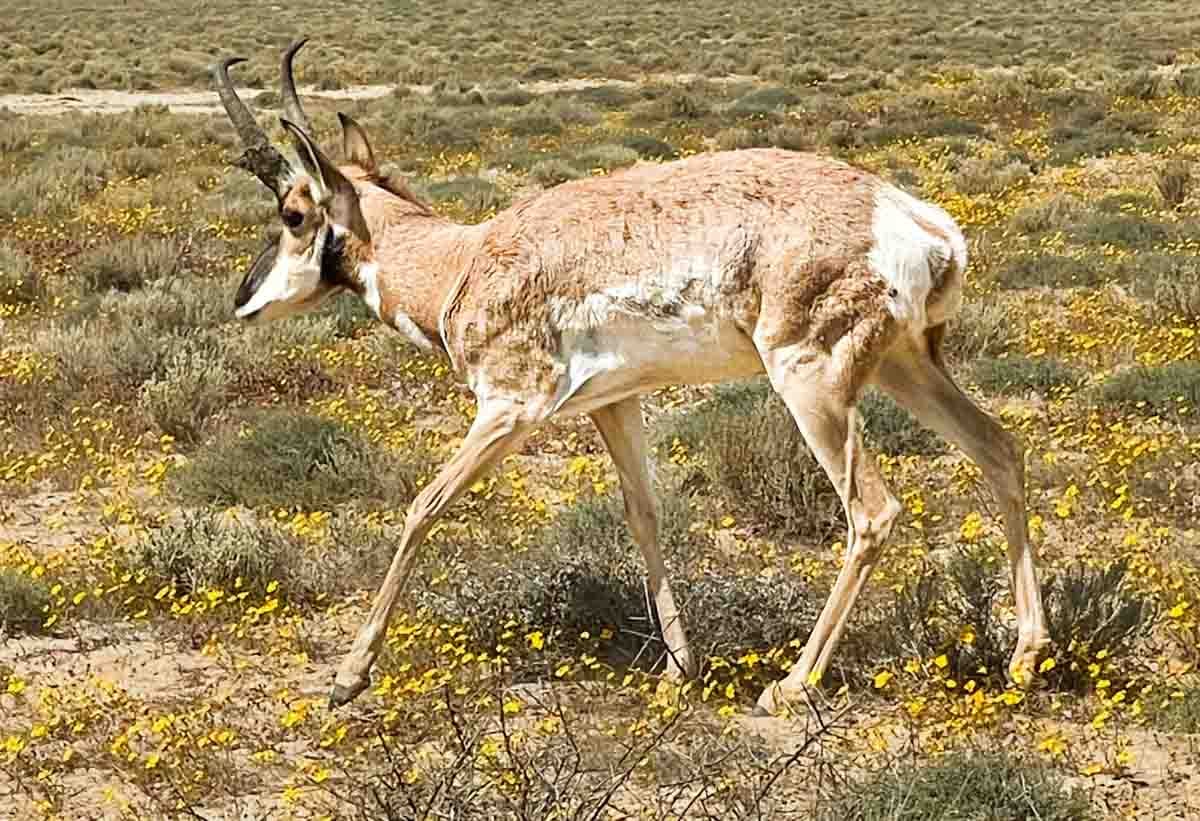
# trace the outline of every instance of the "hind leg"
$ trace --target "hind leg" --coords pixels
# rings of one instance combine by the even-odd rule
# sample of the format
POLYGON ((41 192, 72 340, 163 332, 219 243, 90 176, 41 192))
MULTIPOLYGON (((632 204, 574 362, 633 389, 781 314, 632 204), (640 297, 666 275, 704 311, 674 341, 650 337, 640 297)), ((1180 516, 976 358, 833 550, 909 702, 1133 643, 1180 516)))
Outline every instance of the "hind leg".
POLYGON ((1036 566, 1036 555, 1029 541, 1025 497, 1023 448, 1014 437, 971 401, 954 383, 942 362, 939 349, 941 326, 928 332, 923 347, 910 343, 889 353, 876 374, 876 382, 925 424, 960 448, 979 465, 1001 508, 1006 536, 1019 633, 1018 642, 1009 666, 1009 676, 1016 684, 1027 685, 1032 682, 1041 651, 1049 642, 1036 566))
POLYGON ((820 679, 829 664, 856 601, 871 574, 901 507, 886 486, 871 456, 863 452, 857 426, 853 392, 844 372, 831 357, 794 357, 786 350, 764 353, 764 360, 773 387, 783 399, 811 450, 839 493, 848 521, 847 557, 801 656, 785 678, 767 687, 758 699, 755 715, 775 714, 791 703, 807 703, 805 688, 820 679))

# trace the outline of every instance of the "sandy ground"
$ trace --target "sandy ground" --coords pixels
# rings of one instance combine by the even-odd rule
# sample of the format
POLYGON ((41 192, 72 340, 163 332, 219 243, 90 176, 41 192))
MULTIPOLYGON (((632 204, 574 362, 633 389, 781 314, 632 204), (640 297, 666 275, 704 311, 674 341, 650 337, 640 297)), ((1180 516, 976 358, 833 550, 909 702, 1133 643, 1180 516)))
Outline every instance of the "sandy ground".
MULTIPOLYGON (((0 94, 0 107, 21 115, 57 115, 74 112, 112 114, 126 112, 145 105, 166 106, 174 113, 210 114, 222 111, 215 91, 190 90, 133 92, 103 89, 67 89, 57 94, 0 94)), ((688 82, 699 78, 695 74, 665 74, 652 76, 640 81, 582 78, 524 83, 519 85, 532 93, 541 94, 598 87, 634 88, 649 82, 688 82)), ((333 91, 302 87, 298 90, 301 97, 334 100, 368 100, 387 96, 399 88, 426 94, 432 91, 431 85, 384 84, 351 86, 333 91)), ((249 102, 256 95, 272 89, 245 87, 237 89, 240 95, 249 102)), ((708 80, 720 83, 754 81, 752 77, 730 76, 708 80)))
MULTIPOLYGON (((156 625, 117 622, 79 623, 56 635, 0 639, 0 667, 40 687, 61 688, 89 681, 102 681, 118 687, 146 709, 166 711, 176 705, 206 703, 241 714, 247 732, 259 721, 273 721, 280 706, 272 694, 285 687, 295 697, 323 701, 335 665, 364 614, 356 605, 332 619, 309 620, 314 657, 295 667, 244 648, 230 655, 210 656, 178 632, 167 638, 156 625)), ((1069 779, 1088 793, 1099 818, 1181 821, 1200 818, 1200 739, 1129 727, 1122 732, 1136 759, 1125 771, 1069 779)), ((11 501, 0 527, 0 541, 20 541, 39 551, 55 551, 95 530, 87 525, 87 501, 72 493, 42 493, 11 501)), ((113 774, 100 768, 74 772, 68 783, 76 791, 64 809, 67 818, 118 817, 115 808, 102 801, 102 786, 112 782, 113 774), (89 816, 86 807, 103 807, 98 816, 89 816)), ((998 739, 1009 733, 1012 744, 1026 747, 1028 736, 1059 732, 1081 753, 1095 747, 1083 722, 1038 717, 1029 724, 1000 729, 998 739)), ((252 792, 233 799, 226 796, 205 808, 204 817, 215 819, 275 818, 279 812, 272 798, 252 792)), ((785 719, 756 719, 742 717, 743 731, 757 736, 778 753, 791 750, 798 728, 785 719)), ((0 774, 0 821, 32 817, 35 810, 16 785, 0 774)), ((364 718, 377 717, 380 705, 369 696, 346 711, 364 718)), ((869 712, 847 716, 849 726, 872 724, 886 716, 869 712)), ((302 757, 319 753, 310 743, 294 739, 291 754, 302 757)), ((16 705, 0 694, 0 729, 6 712, 16 705)), ((237 756, 249 755, 249 750, 236 750, 237 756)))
MULTIPOLYGON (((174 113, 192 113, 207 114, 222 111, 216 93, 211 91, 139 92, 85 89, 69 89, 57 94, 20 94, 0 95, 0 109, 6 108, 18 114, 31 115, 55 115, 69 113, 91 113, 112 114, 126 112, 143 105, 166 106, 174 113)), ((367 85, 329 91, 301 90, 303 96, 330 99, 372 99, 385 96, 395 90, 393 85, 367 85)), ((267 89, 260 88, 238 89, 245 100, 267 89)))

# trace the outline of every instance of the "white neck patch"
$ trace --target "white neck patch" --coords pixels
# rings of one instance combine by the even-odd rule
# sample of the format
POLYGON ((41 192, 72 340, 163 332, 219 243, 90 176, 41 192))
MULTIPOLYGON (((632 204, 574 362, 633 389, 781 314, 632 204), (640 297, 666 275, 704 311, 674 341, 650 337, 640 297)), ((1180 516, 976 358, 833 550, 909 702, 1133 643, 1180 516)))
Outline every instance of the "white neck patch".
POLYGON ((406 314, 391 307, 391 316, 386 316, 383 309, 382 298, 378 283, 379 269, 377 263, 371 262, 359 266, 357 272, 358 278, 364 289, 363 298, 367 305, 377 318, 401 333, 413 344, 424 351, 431 351, 434 347, 432 342, 406 314))
POLYGON ((387 319, 382 315, 382 299, 378 284, 378 265, 372 261, 358 266, 357 276, 364 289, 363 298, 367 305, 375 315, 379 319, 386 323, 387 319))

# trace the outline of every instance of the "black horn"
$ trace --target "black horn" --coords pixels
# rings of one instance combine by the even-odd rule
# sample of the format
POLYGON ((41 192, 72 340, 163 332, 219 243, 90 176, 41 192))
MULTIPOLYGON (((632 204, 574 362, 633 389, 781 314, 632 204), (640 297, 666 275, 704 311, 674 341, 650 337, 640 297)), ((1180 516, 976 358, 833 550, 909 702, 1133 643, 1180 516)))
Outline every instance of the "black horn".
POLYGON ((281 153, 274 147, 248 107, 238 96, 227 73, 231 66, 245 61, 245 58, 231 57, 220 61, 212 70, 219 97, 244 146, 244 151, 235 164, 256 175, 280 199, 286 192, 286 187, 291 171, 290 165, 281 153))
POLYGON ((306 37, 294 41, 286 51, 282 59, 281 74, 281 94, 284 117, 297 125, 308 134, 313 134, 312 126, 305 113, 298 97, 294 79, 292 62, 295 55, 310 39, 306 37))

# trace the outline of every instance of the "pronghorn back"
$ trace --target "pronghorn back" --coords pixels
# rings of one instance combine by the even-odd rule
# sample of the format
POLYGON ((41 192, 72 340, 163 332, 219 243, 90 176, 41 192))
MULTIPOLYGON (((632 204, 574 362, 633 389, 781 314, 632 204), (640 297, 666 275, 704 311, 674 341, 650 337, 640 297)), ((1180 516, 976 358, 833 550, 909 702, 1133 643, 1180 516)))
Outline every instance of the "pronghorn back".
POLYGON ((897 334, 917 335, 946 320, 957 306, 966 253, 961 233, 943 210, 912 197, 867 172, 830 157, 774 149, 708 153, 670 163, 640 165, 608 176, 570 182, 520 201, 480 230, 473 261, 443 315, 450 353, 477 391, 541 391, 551 398, 545 410, 581 409, 669 384, 725 381, 763 371, 758 347, 805 343, 828 348, 844 337, 861 348, 880 348, 882 338, 897 334))

